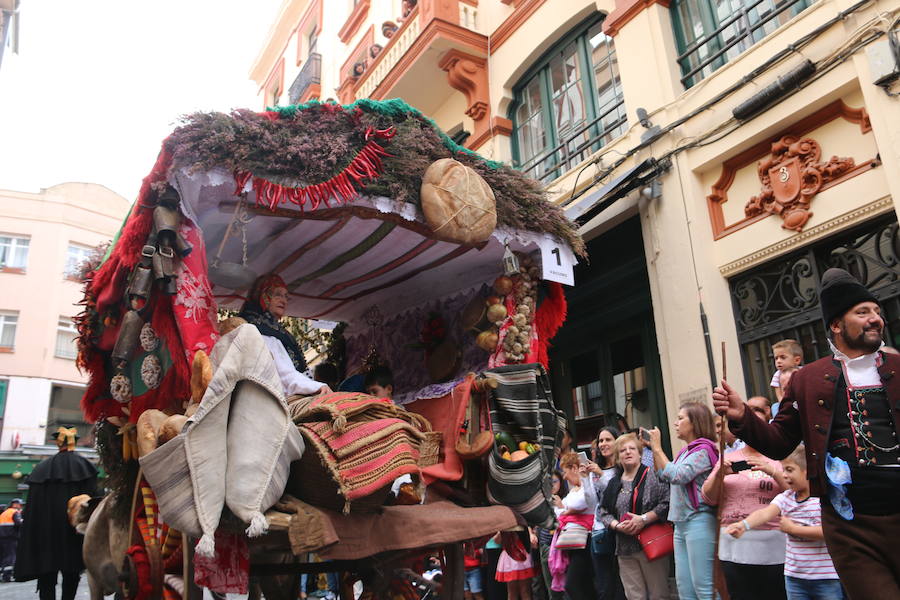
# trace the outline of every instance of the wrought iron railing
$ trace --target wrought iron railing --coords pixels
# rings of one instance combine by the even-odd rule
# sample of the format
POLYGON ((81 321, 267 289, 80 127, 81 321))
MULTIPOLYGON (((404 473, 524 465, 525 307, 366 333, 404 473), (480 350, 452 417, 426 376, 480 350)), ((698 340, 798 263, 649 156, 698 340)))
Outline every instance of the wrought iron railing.
POLYGON ((289 89, 289 104, 296 104, 311 85, 321 83, 321 55, 317 53, 311 53, 309 56, 289 89))
MULTIPOLYGON (((677 59, 683 73, 681 80, 685 88, 689 88, 728 62, 731 58, 751 47, 769 33, 810 5, 812 0, 751 0, 746 2, 741 2, 739 9, 719 23, 718 27, 687 45, 677 59), (790 9, 791 14, 783 16, 790 9)), ((683 33, 693 27, 694 23, 680 23, 683 33)), ((672 7, 672 11, 678 11, 678 5, 672 7)), ((690 0, 678 0, 679 4, 690 0)), ((697 0, 698 4, 708 0, 697 0)), ((714 5, 708 8, 714 12, 714 5)))
POLYGON ((751 394, 771 395, 769 384, 773 370, 772 343, 790 337, 799 341, 804 351, 804 361, 808 363, 830 353, 817 292, 822 272, 831 267, 841 267, 853 274, 879 299, 885 319, 885 339, 888 345, 900 346, 900 237, 896 217, 872 222, 854 231, 825 240, 810 248, 767 263, 730 279, 730 285, 739 342, 742 347, 746 378, 751 394))
POLYGON ((519 170, 540 181, 546 183, 555 179, 616 137, 624 133, 627 119, 624 109, 624 100, 616 103, 598 116, 570 132, 556 145, 516 166, 519 170), (588 137, 579 141, 584 135, 588 131, 588 137))

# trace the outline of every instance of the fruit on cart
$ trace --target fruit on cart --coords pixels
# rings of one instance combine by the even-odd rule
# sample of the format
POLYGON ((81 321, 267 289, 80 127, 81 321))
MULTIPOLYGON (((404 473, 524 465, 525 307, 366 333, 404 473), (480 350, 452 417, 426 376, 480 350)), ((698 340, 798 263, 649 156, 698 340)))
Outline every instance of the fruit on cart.
POLYGON ((520 442, 518 446, 519 450, 527 452, 529 455, 534 453, 538 451, 537 445, 529 442, 524 441, 520 442))
POLYGON ((504 296, 512 292, 513 288, 513 280, 509 277, 504 275, 499 277, 494 281, 493 286, 494 290, 500 295, 504 296))
POLYGON ((499 296, 495 295, 491 295, 486 298, 485 301, 486 306, 489 306, 502 303, 503 299, 499 296))
POLYGON ((476 338, 476 345, 485 351, 492 352, 496 349, 499 338, 498 334, 492 330, 488 330, 480 333, 476 338))
POLYGON ((506 307, 501 303, 493 304, 487 308, 487 317, 489 321, 493 323, 497 323, 504 320, 507 316, 507 312, 506 307))
POLYGON ((515 461, 519 461, 529 457, 530 455, 529 453, 523 450, 518 450, 511 453, 511 457, 510 460, 515 461))

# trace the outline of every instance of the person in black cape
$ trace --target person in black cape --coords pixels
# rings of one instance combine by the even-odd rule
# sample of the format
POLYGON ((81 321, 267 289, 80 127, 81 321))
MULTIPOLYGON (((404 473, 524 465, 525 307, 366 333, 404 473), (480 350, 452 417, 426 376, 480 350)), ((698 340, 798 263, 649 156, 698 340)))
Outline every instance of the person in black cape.
POLYGON ((55 434, 59 452, 36 465, 26 480, 29 487, 28 499, 24 512, 14 572, 16 581, 26 581, 36 579, 40 600, 55 600, 58 573, 62 571, 62 600, 74 600, 84 566, 82 554, 82 537, 70 524, 67 517, 67 503, 70 498, 82 494, 97 495, 97 469, 92 463, 75 452, 76 429, 60 427, 55 434))

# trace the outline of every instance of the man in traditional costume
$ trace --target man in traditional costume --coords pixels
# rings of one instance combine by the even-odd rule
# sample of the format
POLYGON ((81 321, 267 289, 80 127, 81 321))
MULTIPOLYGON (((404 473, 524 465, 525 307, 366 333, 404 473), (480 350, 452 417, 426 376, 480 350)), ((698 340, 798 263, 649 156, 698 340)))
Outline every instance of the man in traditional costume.
POLYGON ((822 498, 822 518, 825 541, 839 575, 851 599, 900 598, 900 552, 896 549, 900 533, 900 385, 900 357, 882 351, 883 318, 876 298, 847 271, 833 268, 823 274, 819 297, 833 355, 815 361, 793 374, 775 419, 769 424, 748 409, 738 394, 725 381, 713 391, 713 402, 718 413, 727 415, 730 429, 740 438, 769 457, 779 459, 786 457, 801 440, 805 442, 811 493, 822 498))
POLYGON ((289 297, 287 287, 283 279, 275 273, 259 277, 254 284, 238 316, 258 328, 273 358, 286 396, 299 395, 309 395, 331 391, 328 386, 314 380, 306 374, 307 366, 303 353, 295 339, 279 321, 285 314, 289 297))
POLYGON ((82 557, 82 536, 70 525, 67 514, 67 503, 69 499, 80 494, 97 495, 97 470, 93 464, 75 452, 76 428, 59 427, 55 435, 59 452, 36 465, 26 480, 29 487, 28 501, 24 511, 15 567, 15 577, 18 582, 37 579, 40 600, 54 600, 58 573, 62 572, 62 600, 74 600, 84 565, 82 557))

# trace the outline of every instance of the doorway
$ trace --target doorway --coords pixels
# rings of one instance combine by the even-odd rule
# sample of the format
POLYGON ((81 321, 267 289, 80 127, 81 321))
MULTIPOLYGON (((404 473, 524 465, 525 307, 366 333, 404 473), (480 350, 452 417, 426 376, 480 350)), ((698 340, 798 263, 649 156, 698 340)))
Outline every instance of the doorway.
POLYGON ((565 290, 569 309, 566 323, 553 340, 550 355, 550 372, 555 399, 567 414, 570 428, 580 449, 588 447, 601 427, 611 425, 621 429, 659 426, 663 433, 664 446, 669 449, 667 419, 649 287, 639 219, 633 218, 587 244, 590 263, 576 266, 576 287, 565 290))

